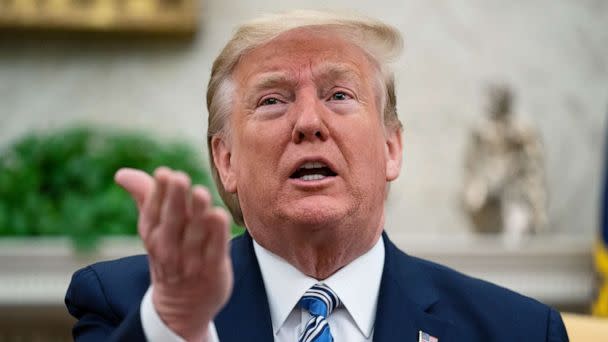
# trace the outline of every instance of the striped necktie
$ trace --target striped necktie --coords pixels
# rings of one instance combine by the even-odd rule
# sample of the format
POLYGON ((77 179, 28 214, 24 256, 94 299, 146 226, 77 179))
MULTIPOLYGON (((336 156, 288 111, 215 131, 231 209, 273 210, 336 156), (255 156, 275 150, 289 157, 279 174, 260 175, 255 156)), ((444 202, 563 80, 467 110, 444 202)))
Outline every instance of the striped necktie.
POLYGON ((299 303, 300 306, 308 311, 312 316, 299 336, 298 342, 331 342, 333 341, 327 319, 333 310, 340 305, 340 301, 337 295, 327 285, 319 283, 313 286, 304 294, 299 303))

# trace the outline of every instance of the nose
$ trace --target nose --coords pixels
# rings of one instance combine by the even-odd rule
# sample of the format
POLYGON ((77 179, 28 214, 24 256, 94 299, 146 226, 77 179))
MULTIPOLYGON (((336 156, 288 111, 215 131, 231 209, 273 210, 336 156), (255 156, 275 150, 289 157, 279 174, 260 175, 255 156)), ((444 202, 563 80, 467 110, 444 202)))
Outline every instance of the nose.
POLYGON ((302 99, 297 107, 297 118, 294 125, 292 135, 292 141, 297 144, 307 141, 313 142, 317 140, 324 141, 328 139, 328 130, 321 116, 322 110, 320 101, 314 94, 314 99, 307 95, 307 99, 302 99))

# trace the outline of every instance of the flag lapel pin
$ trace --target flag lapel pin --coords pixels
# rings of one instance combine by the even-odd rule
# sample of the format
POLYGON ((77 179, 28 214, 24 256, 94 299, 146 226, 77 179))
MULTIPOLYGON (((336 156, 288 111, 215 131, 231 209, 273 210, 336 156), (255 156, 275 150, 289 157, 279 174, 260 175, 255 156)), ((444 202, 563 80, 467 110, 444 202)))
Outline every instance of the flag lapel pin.
POLYGON ((419 331, 419 337, 418 342, 437 342, 439 341, 437 337, 428 334, 428 333, 421 331, 419 331))

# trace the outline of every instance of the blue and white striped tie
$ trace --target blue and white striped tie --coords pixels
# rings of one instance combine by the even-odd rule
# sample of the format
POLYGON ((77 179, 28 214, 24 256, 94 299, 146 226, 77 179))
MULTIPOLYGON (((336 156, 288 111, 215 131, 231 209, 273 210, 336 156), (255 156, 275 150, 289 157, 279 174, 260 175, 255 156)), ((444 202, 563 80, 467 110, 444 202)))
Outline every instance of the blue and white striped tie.
POLYGON ((301 333, 298 342, 331 342, 333 341, 327 319, 333 310, 340 305, 340 301, 337 295, 327 285, 319 283, 308 289, 301 299, 299 305, 310 312, 311 318, 306 325, 305 329, 301 333))

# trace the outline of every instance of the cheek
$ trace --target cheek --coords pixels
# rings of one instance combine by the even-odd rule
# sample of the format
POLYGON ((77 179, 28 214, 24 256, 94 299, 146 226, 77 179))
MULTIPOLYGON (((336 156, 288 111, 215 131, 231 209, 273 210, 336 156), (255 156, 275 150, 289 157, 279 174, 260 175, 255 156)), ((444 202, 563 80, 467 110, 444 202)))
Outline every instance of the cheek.
POLYGON ((279 125, 268 122, 263 122, 255 124, 251 124, 239 133, 241 137, 240 148, 240 156, 244 162, 240 166, 241 172, 251 175, 272 172, 277 166, 280 159, 285 141, 289 136, 285 139, 286 133, 282 131, 279 125))
POLYGON ((340 145, 345 148, 352 151, 355 157, 361 157, 368 158, 376 156, 379 152, 383 152, 384 138, 382 125, 374 118, 369 118, 370 114, 364 113, 359 113, 337 117, 336 121, 331 124, 333 128, 332 133, 340 145))
POLYGON ((386 168, 385 145, 384 136, 380 133, 370 134, 369 126, 363 130, 356 136, 351 136, 351 144, 349 148, 349 153, 353 161, 353 170, 359 170, 359 177, 363 179, 362 181, 374 186, 379 182, 384 183, 386 179, 386 168))

